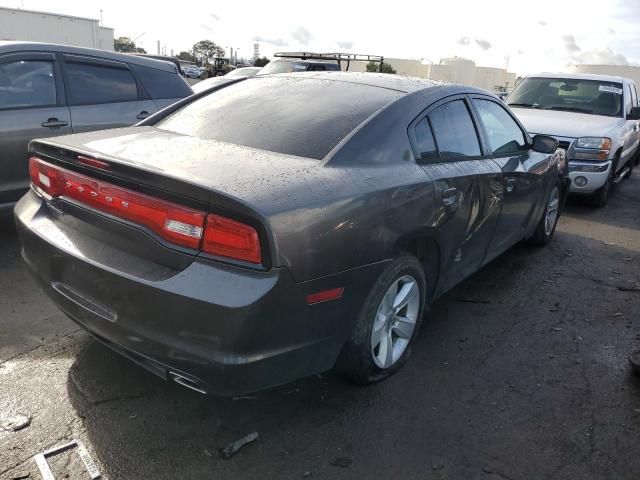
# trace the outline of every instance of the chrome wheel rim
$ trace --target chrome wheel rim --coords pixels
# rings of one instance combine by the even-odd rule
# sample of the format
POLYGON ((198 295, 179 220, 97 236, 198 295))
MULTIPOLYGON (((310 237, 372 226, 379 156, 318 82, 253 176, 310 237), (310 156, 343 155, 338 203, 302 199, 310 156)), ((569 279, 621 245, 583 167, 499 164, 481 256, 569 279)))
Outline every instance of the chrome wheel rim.
POLYGON ((383 297, 376 314, 371 336, 371 352, 373 360, 376 366, 382 369, 390 368, 397 362, 406 350, 413 335, 417 322, 420 304, 420 294, 418 282, 411 275, 406 275, 393 282, 383 297))
POLYGON ((558 216, 559 206, 559 202, 560 196, 558 187, 554 187, 554 188, 550 195, 547 207, 546 215, 545 220, 545 233, 547 236, 551 235, 556 222, 558 216))

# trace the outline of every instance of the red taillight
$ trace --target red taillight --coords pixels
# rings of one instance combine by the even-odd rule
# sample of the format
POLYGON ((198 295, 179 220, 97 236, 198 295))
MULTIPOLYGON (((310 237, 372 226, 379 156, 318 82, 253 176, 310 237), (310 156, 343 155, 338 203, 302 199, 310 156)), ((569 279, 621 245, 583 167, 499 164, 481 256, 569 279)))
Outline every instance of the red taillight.
POLYGON ((77 160, 81 163, 85 165, 104 170, 110 170, 110 166, 109 163, 93 158, 81 155, 77 155, 77 160))
POLYGON ((29 170, 33 185, 51 197, 66 196, 96 209, 149 228, 168 241, 178 245, 200 250, 215 255, 260 264, 261 260, 261 252, 258 234, 254 228, 239 222, 216 215, 206 213, 142 194, 82 175, 48 163, 37 157, 30 157, 29 162, 29 170))
POLYGON ((261 263, 261 252, 259 238, 256 230, 251 226, 229 219, 216 215, 212 214, 207 216, 206 226, 202 244, 202 250, 210 254, 237 259, 257 264, 261 263))

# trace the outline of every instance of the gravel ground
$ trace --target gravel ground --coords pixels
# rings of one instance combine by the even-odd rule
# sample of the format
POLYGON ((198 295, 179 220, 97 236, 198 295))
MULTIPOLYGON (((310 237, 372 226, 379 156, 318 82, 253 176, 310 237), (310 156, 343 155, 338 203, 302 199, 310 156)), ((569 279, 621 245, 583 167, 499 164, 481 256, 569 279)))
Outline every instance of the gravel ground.
MULTIPOLYGON (((19 411, 32 417, 29 426, 17 432, 0 431, 0 479, 28 475, 40 479, 32 456, 74 438, 83 441, 106 479, 227 478, 231 479, 306 478, 531 479, 640 479, 640 379, 632 375, 626 358, 632 349, 640 347, 640 290, 640 227, 640 174, 618 186, 609 207, 597 211, 578 201, 570 201, 551 246, 541 250, 518 245, 438 301, 427 315, 408 365, 388 381, 367 388, 351 386, 329 373, 246 398, 234 399, 207 398, 154 377, 98 344, 61 314, 33 285, 19 256, 19 245, 11 225, 0 227, 0 421, 19 411), (229 460, 220 459, 217 450, 255 430, 260 437, 229 460)), ((87 478, 74 451, 50 460, 57 478, 87 478)))

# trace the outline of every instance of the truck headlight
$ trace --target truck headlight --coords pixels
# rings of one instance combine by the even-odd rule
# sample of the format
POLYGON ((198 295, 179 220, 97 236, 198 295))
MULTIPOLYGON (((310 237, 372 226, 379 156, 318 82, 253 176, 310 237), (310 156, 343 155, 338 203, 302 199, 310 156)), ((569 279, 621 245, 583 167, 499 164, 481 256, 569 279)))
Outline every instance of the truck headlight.
POLYGON ((582 137, 577 140, 572 158, 579 160, 596 160, 600 161, 608 159, 611 147, 611 139, 604 137, 582 137))

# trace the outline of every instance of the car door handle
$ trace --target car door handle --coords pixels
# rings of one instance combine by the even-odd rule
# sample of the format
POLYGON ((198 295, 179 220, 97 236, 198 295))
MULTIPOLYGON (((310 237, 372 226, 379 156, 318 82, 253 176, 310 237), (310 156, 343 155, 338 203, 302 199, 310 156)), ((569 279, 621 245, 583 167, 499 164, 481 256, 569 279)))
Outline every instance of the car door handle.
POLYGON ((141 120, 145 119, 151 115, 146 111, 142 111, 135 117, 140 120, 141 120))
POLYGON ((68 122, 66 121, 61 121, 56 118, 49 118, 47 121, 42 123, 41 126, 51 128, 68 126, 68 122))
POLYGON ((446 207, 454 207, 459 204, 458 191, 456 188, 450 188, 442 191, 442 196, 443 202, 446 207))
POLYGON ((516 179, 512 178, 508 178, 506 182, 506 191, 508 192, 512 192, 514 189, 516 185, 516 179))

